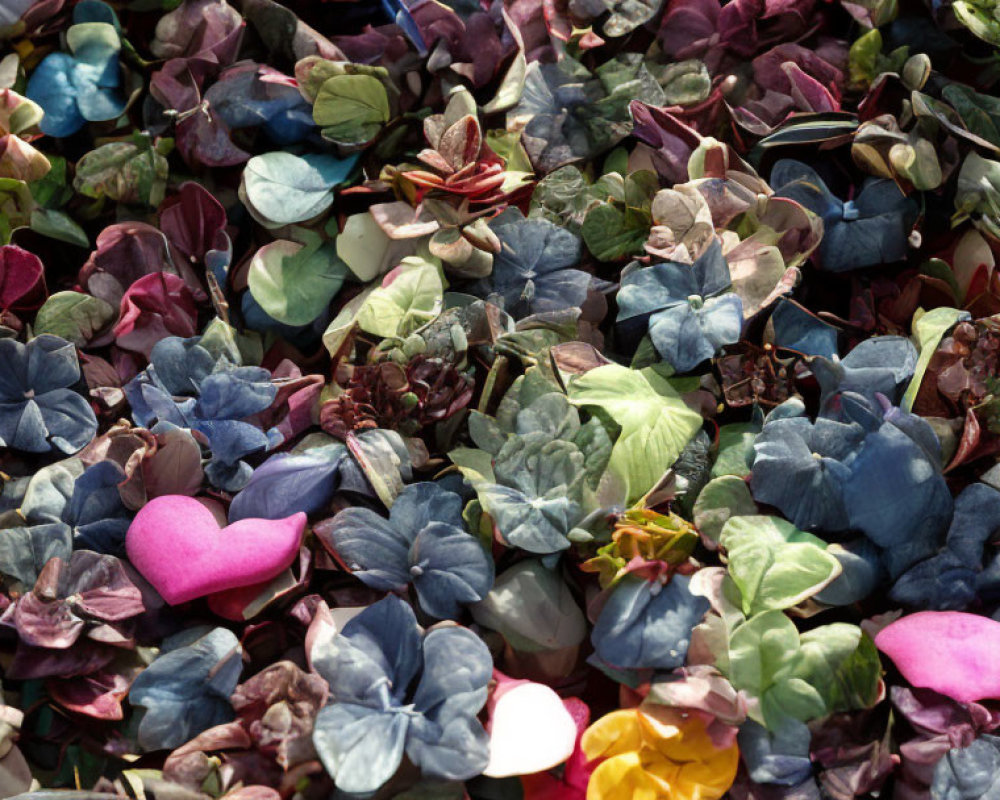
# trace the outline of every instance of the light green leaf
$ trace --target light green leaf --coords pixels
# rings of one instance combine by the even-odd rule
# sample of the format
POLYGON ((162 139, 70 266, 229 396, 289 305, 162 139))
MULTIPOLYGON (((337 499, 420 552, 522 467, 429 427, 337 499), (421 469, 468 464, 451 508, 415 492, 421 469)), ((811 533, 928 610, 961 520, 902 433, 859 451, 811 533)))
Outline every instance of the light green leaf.
POLYGON ((645 242, 649 234, 651 222, 648 216, 641 213, 630 214, 609 203, 602 203, 591 209, 584 219, 581 230, 582 236, 590 252, 601 261, 611 261, 642 253, 645 242))
POLYGON ((277 240, 260 248, 252 258, 247 277, 249 291, 256 301, 269 316, 287 325, 306 325, 321 315, 328 307, 330 302, 339 291, 349 270, 337 255, 332 244, 306 246, 287 240, 277 240))
POLYGON ((78 292, 64 291, 53 294, 38 311, 33 331, 36 336, 46 333, 56 335, 81 347, 88 343, 98 331, 105 327, 115 319, 116 311, 110 304, 96 297, 78 292))
POLYGON ((731 475, 722 475, 711 480, 703 487, 693 507, 693 521, 700 533, 711 541, 718 543, 723 527, 732 517, 757 515, 758 510, 746 482, 742 478, 731 475))
POLYGON ((791 608, 819 592, 841 573, 841 563, 826 551, 824 542, 816 537, 798 530, 790 523, 777 517, 759 516, 738 516, 729 518, 722 529, 719 541, 728 554, 728 573, 741 592, 743 613, 750 616, 766 611, 791 608))
POLYGON ((412 255, 417 252, 417 239, 390 239, 369 211, 350 216, 346 221, 344 229, 337 238, 337 254, 360 281, 367 282, 384 273, 397 264, 406 256, 412 255))
POLYGON ((386 89, 379 80, 369 75, 356 74, 352 75, 346 74, 329 77, 319 89, 313 109, 313 119, 322 129, 322 135, 326 138, 342 144, 363 144, 373 139, 390 116, 390 108, 386 89))
POLYGON ((912 326, 914 339, 920 353, 913 377, 904 395, 901 407, 907 411, 911 409, 932 356, 946 331, 958 322, 972 318, 969 312, 941 306, 926 313, 920 309, 915 313, 912 326))
POLYGON ((569 398, 575 405, 600 409, 620 427, 621 431, 612 449, 609 467, 626 482, 629 503, 637 500, 658 482, 664 473, 675 461, 702 424, 702 417, 687 406, 668 381, 650 369, 635 371, 619 365, 604 365, 575 378, 569 384, 569 398))
POLYGON ((341 159, 326 154, 308 154, 303 156, 277 151, 254 157, 249 160, 244 171, 240 191, 241 199, 256 219, 267 227, 278 227, 312 219, 325 211, 332 205, 334 197, 332 189, 348 178, 357 160, 357 156, 341 159))
POLYGON ((380 337, 405 337, 436 318, 443 310, 443 285, 441 275, 436 265, 415 257, 404 258, 398 268, 388 275, 385 282, 371 293, 359 313, 357 320, 362 330, 380 337))

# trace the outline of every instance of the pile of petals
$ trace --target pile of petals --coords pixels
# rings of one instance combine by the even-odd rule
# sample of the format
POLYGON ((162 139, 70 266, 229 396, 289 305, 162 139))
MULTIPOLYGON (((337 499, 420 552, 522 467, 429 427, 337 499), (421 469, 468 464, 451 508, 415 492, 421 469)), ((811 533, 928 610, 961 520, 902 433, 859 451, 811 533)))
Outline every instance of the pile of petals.
POLYGON ((997 800, 1000 789, 1000 2, 993 0, 0 0, 0 800, 428 800, 997 800))

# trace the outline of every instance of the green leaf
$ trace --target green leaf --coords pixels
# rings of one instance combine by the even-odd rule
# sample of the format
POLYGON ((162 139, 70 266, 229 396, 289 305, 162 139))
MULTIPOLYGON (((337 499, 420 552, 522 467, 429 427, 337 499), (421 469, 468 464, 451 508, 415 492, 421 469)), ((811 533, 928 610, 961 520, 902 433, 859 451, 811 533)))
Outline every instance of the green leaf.
POLYGON ((590 252, 601 261, 614 261, 628 256, 642 253, 645 242, 648 237, 651 223, 647 214, 644 220, 643 214, 633 214, 630 220, 626 212, 609 203, 603 203, 591 209, 584 219, 581 230, 582 236, 590 252))
POLYGON ((732 423, 720 427, 718 441, 718 453, 710 474, 713 478, 728 475, 743 477, 750 473, 750 469, 747 463, 748 456, 752 453, 753 443, 761 427, 752 423, 732 423))
POLYGON ((914 315, 912 325, 913 335, 920 353, 913 376, 903 398, 901 405, 903 409, 909 411, 912 407, 920 388, 921 383, 930 361, 938 345, 946 332, 959 321, 971 319, 969 312, 941 306, 926 313, 919 309, 914 315))
POLYGON ((90 246, 89 240, 84 230, 64 212, 40 207, 31 212, 30 228, 41 235, 86 248, 90 246))
POLYGON ((777 517, 757 516, 735 516, 726 521, 720 535, 720 545, 727 550, 729 575, 741 592, 743 613, 750 616, 766 611, 791 608, 817 593, 832 582, 841 572, 840 562, 826 551, 824 542, 816 537, 798 530, 790 523, 777 517))
POLYGON ((869 86, 878 75, 878 61, 883 45, 882 36, 878 28, 873 28, 856 39, 849 49, 848 66, 851 85, 859 86, 869 86))
POLYGON ((342 159, 323 154, 309 154, 302 156, 280 151, 263 154, 250 159, 245 168, 240 189, 240 197, 256 219, 267 227, 277 227, 309 220, 324 212, 332 205, 334 197, 333 188, 347 179, 357 160, 357 155, 342 159))
POLYGON ((58 336, 81 347, 88 343, 96 333, 115 320, 116 310, 110 304, 96 297, 78 292, 64 291, 53 294, 38 311, 33 331, 35 336, 47 333, 58 336))
POLYGON ((946 86, 942 91, 942 96, 957 112, 969 131, 995 145, 1000 146, 1000 99, 976 92, 969 87, 954 83, 946 86))
POLYGON ((73 187, 79 193, 95 199, 106 197, 124 204, 143 204, 156 208, 164 199, 169 171, 168 160, 154 148, 151 139, 140 137, 141 146, 133 142, 112 142, 101 146, 83 156, 77 164, 73 187))
POLYGON ((651 19, 659 10, 664 0, 613 0, 606 3, 612 13, 604 23, 602 28, 605 35, 609 37, 619 37, 628 34, 651 19))
POLYGON ((546 175, 536 186, 532 197, 529 217, 541 217, 579 234, 587 211, 598 203, 612 196, 612 182, 603 178, 592 185, 583 173, 575 166, 569 165, 560 168, 546 175))
POLYGON ((995 45, 1000 45, 1000 23, 996 16, 996 6, 994 2, 976 2, 976 0, 956 0, 952 5, 952 10, 956 18, 976 36, 985 41, 995 45))
POLYGON ((597 488, 609 463, 613 448, 613 443, 605 427, 598 418, 594 417, 582 425, 572 440, 585 456, 585 472, 588 484, 593 489, 597 488))
POLYGON ((310 323, 322 314, 339 291, 349 270, 337 255, 332 244, 322 244, 318 241, 309 247, 287 240, 277 240, 260 248, 252 258, 247 277, 249 291, 255 300, 268 315, 284 324, 298 326, 310 323))
POLYGON ((319 89, 313 109, 313 119, 322 129, 322 135, 329 140, 344 144, 363 144, 373 140, 390 116, 390 108, 386 89, 379 80, 369 75, 345 75, 329 77, 319 89))
POLYGON ((505 570, 497 579, 493 588, 484 600, 470 607, 473 617, 479 624, 500 632, 511 646, 521 652, 542 652, 558 650, 579 645, 587 635, 586 620, 569 587, 557 572, 546 568, 540 559, 526 559, 505 570))
POLYGON ((604 365, 571 380, 568 395, 575 405, 600 409, 620 427, 621 431, 612 449, 609 467, 626 482, 628 502, 634 502, 656 484, 702 425, 702 416, 689 408, 667 381, 651 369, 637 371, 618 365, 604 365))
POLYGON ((443 284, 439 268, 434 264, 415 257, 404 258, 398 268, 388 275, 385 282, 370 294, 358 315, 357 321, 362 330, 380 337, 405 337, 436 318, 443 310, 443 284))
POLYGON ((723 528, 728 520, 733 517, 755 515, 759 512, 747 484, 742 478, 731 475, 724 475, 710 480, 702 489, 693 507, 693 521, 700 533, 711 541, 718 543, 723 528))

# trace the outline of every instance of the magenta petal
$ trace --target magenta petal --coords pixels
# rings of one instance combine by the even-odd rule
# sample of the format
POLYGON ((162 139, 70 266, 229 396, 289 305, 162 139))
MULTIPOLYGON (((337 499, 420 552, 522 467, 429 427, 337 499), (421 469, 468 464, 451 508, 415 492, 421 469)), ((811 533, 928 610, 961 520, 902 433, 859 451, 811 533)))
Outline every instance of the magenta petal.
POLYGON ((924 611, 906 616, 889 625, 877 634, 875 642, 878 648, 890 658, 902 674, 914 687, 930 689, 960 702, 969 702, 1000 697, 1000 627, 1000 623, 983 616, 959 612, 924 611))

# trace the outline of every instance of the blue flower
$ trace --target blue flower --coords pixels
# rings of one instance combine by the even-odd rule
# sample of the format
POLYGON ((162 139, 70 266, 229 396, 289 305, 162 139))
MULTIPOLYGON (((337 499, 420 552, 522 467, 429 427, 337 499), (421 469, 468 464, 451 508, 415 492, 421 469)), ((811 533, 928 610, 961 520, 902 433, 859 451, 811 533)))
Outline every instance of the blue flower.
POLYGON ((590 274, 572 267, 580 261, 582 244, 575 234, 544 219, 525 219, 517 209, 509 209, 490 222, 490 227, 501 242, 501 251, 494 256, 492 276, 477 283, 475 288, 481 296, 494 296, 505 311, 518 319, 535 314, 581 307, 585 301, 593 279, 590 274))
POLYGON ((318 713, 312 738, 321 761, 342 792, 373 793, 395 774, 405 755, 426 777, 447 780, 465 780, 480 774, 488 762, 488 737, 477 717, 486 700, 494 665, 487 646, 469 630, 456 626, 436 628, 424 634, 418 626, 412 608, 393 594, 365 609, 345 625, 339 634, 323 628, 310 652, 313 667, 330 685, 329 704, 318 713))
POLYGON ((263 451, 277 441, 247 419, 268 408, 278 393, 266 368, 237 366, 227 354, 214 355, 194 338, 169 337, 157 343, 151 352, 151 364, 125 387, 135 422, 145 427, 155 424, 154 430, 166 430, 172 426, 190 429, 204 435, 213 456, 205 472, 212 484, 228 491, 238 491, 248 482, 252 468, 241 460, 250 454, 263 451))
POLYGON ((686 372, 715 355, 722 346, 739 341, 743 318, 742 300, 734 293, 721 294, 731 285, 730 271, 717 240, 691 265, 675 262, 656 264, 647 268, 632 268, 624 273, 617 300, 619 308, 617 323, 625 333, 647 326, 651 340, 658 353, 678 372, 686 372))
POLYGON ((815 170, 803 163, 789 159, 781 159, 774 165, 770 181, 776 196, 794 200, 823 219, 824 233, 818 251, 818 261, 826 271, 842 272, 901 260, 906 256, 910 231, 918 216, 918 206, 914 199, 903 194, 893 180, 871 178, 865 181, 856 199, 844 202, 832 194, 815 170))
POLYGON ((76 133, 85 123, 115 119, 125 110, 126 102, 121 91, 121 73, 118 61, 121 41, 114 13, 104 3, 80 3, 74 13, 74 24, 67 30, 66 39, 72 54, 58 52, 48 55, 32 73, 27 86, 27 97, 41 106, 45 114, 39 126, 43 133, 56 137, 65 137, 76 133), (102 5, 106 12, 97 10, 102 5))
POLYGON ((44 453, 56 450, 69 454, 76 452, 90 442, 97 430, 96 416, 86 399, 71 389, 82 377, 75 346, 56 336, 45 334, 32 340, 26 345, 8 337, 0 340, 0 445, 32 453, 44 453))
POLYGON ((395 500, 387 520, 370 509, 358 507, 344 509, 331 519, 316 526, 315 532, 322 542, 365 584, 382 591, 402 591, 412 582, 422 609, 435 618, 455 618, 463 605, 481 601, 493 586, 494 568, 492 558, 463 526, 461 497, 433 483, 423 482, 407 486, 395 500))

